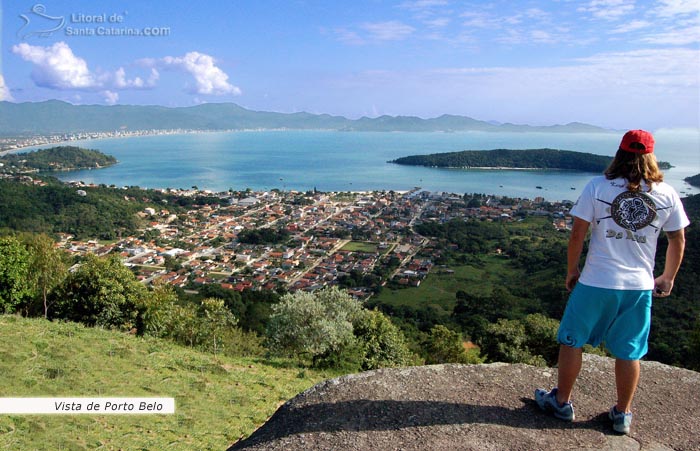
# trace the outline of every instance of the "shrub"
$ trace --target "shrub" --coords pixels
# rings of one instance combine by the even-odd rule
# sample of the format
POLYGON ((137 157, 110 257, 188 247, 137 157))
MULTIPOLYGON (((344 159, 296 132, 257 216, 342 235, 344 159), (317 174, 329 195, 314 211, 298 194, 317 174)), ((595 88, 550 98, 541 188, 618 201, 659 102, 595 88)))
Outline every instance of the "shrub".
POLYGON ((358 343, 361 369, 368 370, 386 367, 404 366, 417 363, 417 356, 409 350, 404 336, 400 329, 392 323, 390 319, 378 310, 363 310, 353 324, 355 337, 358 343))
POLYGON ((27 299, 31 292, 28 282, 30 259, 30 254, 20 241, 13 237, 2 237, 0 240, 0 313, 13 313, 17 311, 22 303, 27 299))
POLYGON ((282 296, 280 302, 272 306, 272 312, 267 328, 267 346, 273 353, 292 356, 297 355, 312 359, 312 364, 317 367, 323 360, 334 354, 339 354, 354 342, 353 329, 353 322, 361 312, 361 305, 347 293, 336 288, 327 288, 315 293, 311 293, 299 291, 282 296))
POLYGON ((138 306, 143 304, 143 300, 147 293, 147 289, 137 280, 132 272, 122 264, 118 257, 114 256, 104 258, 88 255, 85 260, 75 272, 70 273, 63 283, 52 293, 52 301, 55 305, 54 311, 49 313, 49 318, 59 318, 82 323, 91 326, 114 327, 129 329, 136 326, 138 311, 138 306))
POLYGON ((442 325, 437 325, 431 329, 424 346, 427 352, 426 363, 432 364, 447 363, 460 363, 464 364, 471 363, 482 363, 483 361, 475 350, 466 351, 464 347, 464 342, 460 334, 442 325))
POLYGON ((482 351, 486 353, 490 361, 500 361, 510 363, 522 363, 540 366, 556 363, 559 347, 556 338, 559 322, 540 314, 527 315, 523 320, 514 320, 500 319, 495 323, 488 324, 486 332, 481 338, 482 351))

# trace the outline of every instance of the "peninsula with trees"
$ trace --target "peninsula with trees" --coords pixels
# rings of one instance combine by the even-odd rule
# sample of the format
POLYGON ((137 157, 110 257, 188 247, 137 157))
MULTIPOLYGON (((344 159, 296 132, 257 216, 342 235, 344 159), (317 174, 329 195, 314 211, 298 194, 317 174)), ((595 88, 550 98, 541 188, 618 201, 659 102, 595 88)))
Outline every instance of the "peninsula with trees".
MULTIPOLYGON (((612 160, 613 157, 581 152, 544 148, 538 149, 515 150, 511 149, 473 150, 423 155, 417 155, 402 157, 389 162, 399 164, 443 168, 481 169, 520 169, 543 170, 562 170, 600 173, 605 170, 612 160)), ((659 166, 663 169, 667 169, 672 166, 666 162, 659 162, 659 166)))
POLYGON ((696 174, 696 175, 688 177, 687 177, 683 180, 685 181, 692 186, 699 187, 700 187, 700 174, 696 174))
POLYGON ((103 168, 117 163, 116 158, 96 150, 82 148, 74 146, 59 146, 47 149, 43 149, 35 151, 11 154, 0 156, 0 174, 17 174, 33 172, 48 172, 103 168))

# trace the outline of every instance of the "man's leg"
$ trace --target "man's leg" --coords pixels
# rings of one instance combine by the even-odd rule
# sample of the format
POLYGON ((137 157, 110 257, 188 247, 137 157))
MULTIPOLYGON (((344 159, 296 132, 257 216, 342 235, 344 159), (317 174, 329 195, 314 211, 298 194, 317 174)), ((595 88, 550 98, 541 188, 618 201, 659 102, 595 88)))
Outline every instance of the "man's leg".
POLYGON ((640 367, 639 360, 628 360, 616 359, 615 368, 617 395, 617 403, 616 408, 618 412, 623 412, 627 413, 631 412, 631 405, 638 383, 640 375, 640 367))
POLYGON ((560 345, 558 364, 558 383, 557 400, 560 404, 565 402, 569 402, 573 390, 574 384, 581 369, 582 363, 582 348, 575 348, 564 345, 560 345))

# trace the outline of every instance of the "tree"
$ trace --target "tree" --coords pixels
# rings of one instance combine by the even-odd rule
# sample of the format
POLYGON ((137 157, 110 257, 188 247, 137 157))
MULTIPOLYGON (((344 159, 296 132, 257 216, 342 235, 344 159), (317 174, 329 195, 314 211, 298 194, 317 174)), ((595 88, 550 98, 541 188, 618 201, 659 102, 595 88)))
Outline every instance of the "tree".
POLYGON ((483 361, 478 355, 473 352, 469 353, 465 350, 462 338, 458 332, 453 331, 442 325, 436 325, 431 329, 425 344, 425 348, 427 353, 426 359, 426 363, 432 364, 445 363, 480 363, 483 361))
POLYGON ((557 339, 557 334, 559 326, 559 321, 548 317, 542 314, 529 314, 521 321, 524 325, 527 338, 526 343, 528 348, 532 354, 538 355, 543 357, 549 366, 556 364, 558 358, 559 346, 557 339))
POLYGON ((148 294, 146 289, 141 283, 137 281, 133 273, 115 256, 101 258, 90 254, 75 272, 69 274, 65 281, 52 294, 52 299, 55 303, 55 308, 53 314, 49 313, 49 318, 60 318, 83 323, 89 326, 118 327, 129 329, 136 325, 138 313, 138 307, 144 303, 143 298, 148 294))
POLYGON ((48 313, 50 305, 48 298, 48 294, 60 284, 68 276, 66 258, 63 252, 55 248, 55 244, 54 240, 44 234, 30 236, 27 241, 27 245, 30 255, 29 276, 39 292, 40 297, 43 304, 43 313, 45 318, 48 318, 48 313))
POLYGON ((200 317, 203 323, 201 329, 201 335, 200 340, 203 348, 216 354, 221 349, 224 344, 227 331, 237 325, 237 321, 222 299, 208 298, 202 301, 200 308, 200 317))
POLYGON ((495 323, 490 324, 487 328, 486 334, 481 337, 480 343, 482 351, 486 354, 489 361, 497 362, 518 363, 532 364, 538 366, 545 366, 546 363, 542 357, 532 355, 526 345, 526 336, 525 327, 519 320, 509 320, 502 318, 495 323))
POLYGON ((378 310, 363 310, 353 324, 355 337, 358 342, 361 358, 361 370, 368 370, 386 367, 404 366, 415 362, 417 357, 408 348, 405 337, 398 327, 393 324, 390 319, 378 310))
POLYGON ((540 314, 531 314, 520 320, 510 320, 502 318, 495 323, 488 324, 486 332, 481 338, 480 343, 484 352, 490 361, 500 361, 510 363, 522 363, 540 366, 545 366, 556 362, 559 347, 556 338, 559 322, 540 314))
POLYGON ((333 287, 311 293, 299 291, 282 296, 279 303, 272 306, 272 312, 267 328, 267 340, 269 349, 275 353, 287 355, 300 355, 312 358, 312 365, 316 366, 326 358, 339 353, 354 343, 353 323, 361 312, 361 305, 346 292, 333 287))
POLYGON ((147 296, 143 297, 137 307, 138 311, 137 330, 138 334, 146 334, 157 337, 166 337, 171 328, 170 319, 170 309, 177 303, 178 298, 176 293, 172 286, 161 282, 157 282, 147 296))
POLYGON ((30 259, 30 254, 20 241, 13 237, 4 237, 0 239, 0 313, 13 313, 17 311, 20 306, 29 296, 31 292, 28 282, 30 259))
POLYGON ((691 334, 690 341, 690 351, 689 353, 691 361, 689 363, 689 367, 697 371, 700 371, 700 316, 697 316, 695 328, 691 334))

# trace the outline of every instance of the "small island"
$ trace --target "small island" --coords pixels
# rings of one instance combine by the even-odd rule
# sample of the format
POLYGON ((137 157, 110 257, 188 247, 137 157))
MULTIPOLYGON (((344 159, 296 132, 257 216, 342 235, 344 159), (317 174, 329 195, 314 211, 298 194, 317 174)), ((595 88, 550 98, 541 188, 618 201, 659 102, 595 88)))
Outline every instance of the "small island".
POLYGON ((700 188, 700 174, 696 174, 696 175, 688 177, 687 177, 683 180, 692 186, 700 188))
POLYGON ((95 150, 82 148, 74 146, 59 146, 52 148, 23 153, 9 154, 0 157, 0 174, 19 174, 33 172, 50 172, 102 168, 116 164, 118 160, 114 157, 95 150))
MULTIPOLYGON (((515 150, 511 149, 473 150, 402 157, 388 162, 397 164, 445 168, 474 169, 516 169, 539 170, 562 170, 600 173, 604 171, 612 160, 613 157, 581 152, 544 148, 540 149, 515 150)), ((666 162, 659 162, 660 169, 668 169, 673 166, 666 162)))

